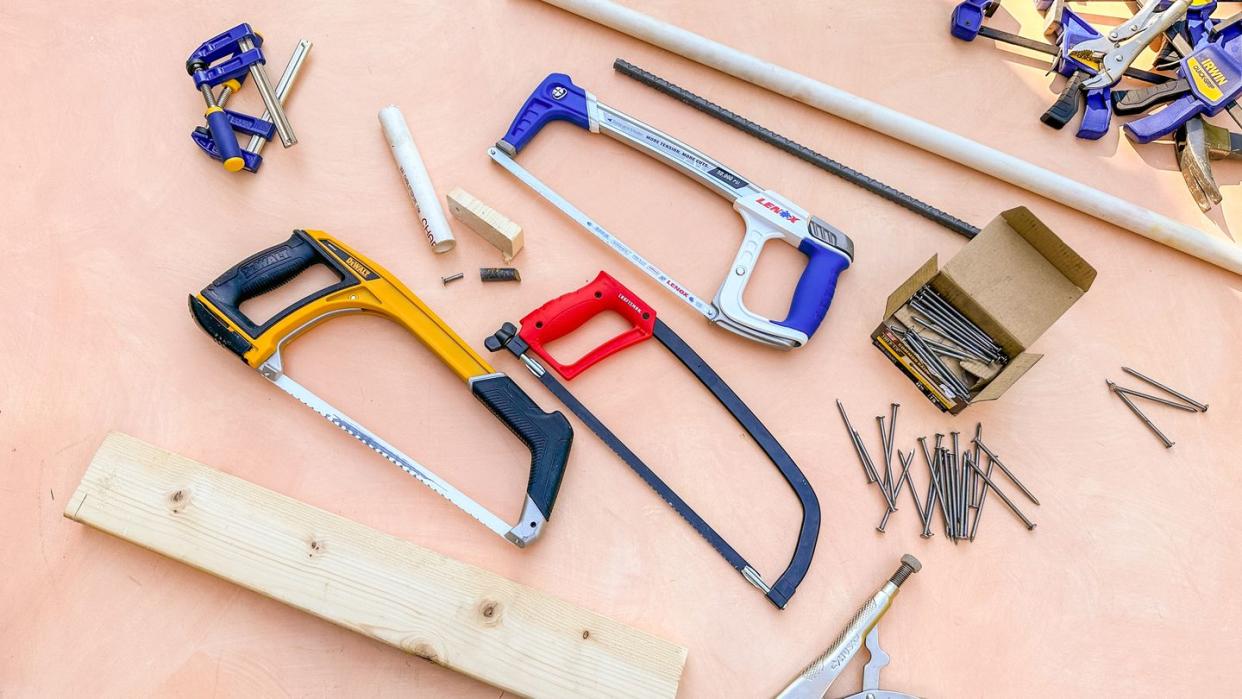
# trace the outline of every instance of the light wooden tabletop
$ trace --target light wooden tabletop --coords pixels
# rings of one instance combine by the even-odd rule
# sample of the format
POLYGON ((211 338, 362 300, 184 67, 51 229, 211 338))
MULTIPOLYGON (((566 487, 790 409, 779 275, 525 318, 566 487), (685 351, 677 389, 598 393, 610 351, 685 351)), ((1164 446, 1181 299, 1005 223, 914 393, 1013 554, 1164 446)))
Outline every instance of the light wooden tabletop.
MULTIPOLYGON (((0 695, 497 696, 490 688, 61 518, 63 506, 107 430, 116 429, 330 511, 543 590, 689 648, 684 697, 770 696, 823 649, 908 551, 924 562, 880 627, 891 662, 882 686, 927 697, 1204 696, 1221 691, 1242 648, 1238 551, 1242 386, 1242 278, 1010 186, 530 0, 353 4, 211 3, 6 3, 0 6, 0 61, 6 74, 0 227, 7 272, 0 277, 0 532, 0 695), (303 227, 326 230, 385 265, 477 348, 500 325, 608 270, 641 294, 746 400, 808 474, 825 509, 814 565, 786 611, 775 610, 581 425, 553 521, 537 545, 519 551, 288 398, 203 335, 186 312, 186 299, 231 265, 303 227), (689 142, 849 233, 858 251, 825 324, 807 348, 779 354, 710 327, 494 165, 486 156, 534 85, 559 70, 606 102, 689 142), (953 256, 963 239, 613 73, 620 56, 980 226, 1013 205, 1026 205, 1100 271, 1093 289, 1031 348, 1047 356, 1001 400, 953 418, 938 413, 868 342, 889 293, 931 255, 953 256), (989 443, 1041 499, 1032 533, 993 501, 973 544, 922 538, 908 504, 877 534, 883 500, 864 481, 832 401, 840 397, 874 453, 879 447, 872 417, 901 402, 897 448, 912 449, 918 436, 983 426, 989 443), (262 31, 275 76, 300 37, 315 43, 288 107, 298 146, 268 145, 260 174, 228 174, 188 139, 204 108, 182 66, 194 45, 242 20, 262 31), (401 106, 441 196, 459 185, 525 227, 520 284, 479 284, 476 268, 504 264, 499 254, 458 222, 456 251, 432 255, 390 156, 375 114, 389 102, 401 106), (1178 444, 1166 451, 1105 388, 1128 364, 1211 404, 1206 414, 1148 410, 1178 444), (461 271, 467 279, 445 287, 439 277, 461 271)), ((949 37, 950 0, 639 2, 625 4, 1081 180, 1222 237, 1242 216, 1241 165, 1214 163, 1227 202, 1209 217, 1198 213, 1167 146, 1136 147, 1115 132, 1093 143, 1039 125, 1038 116, 1056 97, 1040 59, 949 37)), ((651 343, 625 352, 573 381, 576 393, 770 578, 786 564, 799 521, 796 500, 742 432, 674 359, 651 343)), ((346 318, 320 326, 287 352, 288 372, 507 518, 516 514, 527 471, 524 451, 426 350, 381 319, 346 318)), ((742 225, 725 201, 649 157, 567 125, 552 126, 522 154, 524 165, 701 295, 711 296, 734 253, 742 225)), ((758 311, 781 314, 803 258, 789 249, 770 250, 747 299, 758 311)), ((1028 0, 1008 0, 991 24, 1037 38, 1041 21, 1028 0)), ((510 356, 492 358, 546 408, 557 404, 510 356)), ((856 660, 829 696, 857 692, 863 659, 856 660)), ((263 107, 249 85, 231 106, 257 115, 263 107)), ((559 348, 569 356, 589 343, 577 338, 559 348)))

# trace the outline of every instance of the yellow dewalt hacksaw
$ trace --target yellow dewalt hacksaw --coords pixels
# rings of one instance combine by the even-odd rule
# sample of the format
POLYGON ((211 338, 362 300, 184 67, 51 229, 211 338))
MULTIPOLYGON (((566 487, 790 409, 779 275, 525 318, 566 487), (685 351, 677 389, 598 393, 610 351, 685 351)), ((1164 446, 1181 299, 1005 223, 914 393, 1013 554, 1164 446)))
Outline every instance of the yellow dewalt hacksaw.
POLYGON ((263 376, 517 546, 524 547, 538 537, 549 518, 559 490, 574 433, 568 421, 560 412, 545 413, 506 375, 495 371, 395 277, 374 263, 323 232, 296 230, 287 241, 255 254, 228 270, 198 294, 188 297, 191 312, 201 328, 263 376), (531 450, 530 474, 520 521, 511 525, 286 375, 282 370, 281 349, 297 336, 329 318, 352 313, 375 313, 395 322, 414 335, 467 383, 474 395, 531 450), (242 303, 277 288, 318 263, 336 273, 340 281, 308 295, 261 324, 255 324, 239 309, 242 303))

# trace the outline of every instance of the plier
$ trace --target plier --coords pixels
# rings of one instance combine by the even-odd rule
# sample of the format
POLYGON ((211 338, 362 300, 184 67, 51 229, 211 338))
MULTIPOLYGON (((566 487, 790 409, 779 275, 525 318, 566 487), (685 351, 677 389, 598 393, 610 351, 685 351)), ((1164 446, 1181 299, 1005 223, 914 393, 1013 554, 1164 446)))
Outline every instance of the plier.
POLYGON ((1062 11, 1062 50, 1057 70, 1070 79, 1056 104, 1040 118, 1044 123, 1057 128, 1064 126, 1078 110, 1078 105, 1085 94, 1086 112, 1077 137, 1094 140, 1107 133, 1111 120, 1111 87, 1117 83, 1141 53, 1170 27, 1184 16, 1192 0, 1176 0, 1160 11, 1157 3, 1148 3, 1131 18, 1104 36, 1067 8, 1062 11))

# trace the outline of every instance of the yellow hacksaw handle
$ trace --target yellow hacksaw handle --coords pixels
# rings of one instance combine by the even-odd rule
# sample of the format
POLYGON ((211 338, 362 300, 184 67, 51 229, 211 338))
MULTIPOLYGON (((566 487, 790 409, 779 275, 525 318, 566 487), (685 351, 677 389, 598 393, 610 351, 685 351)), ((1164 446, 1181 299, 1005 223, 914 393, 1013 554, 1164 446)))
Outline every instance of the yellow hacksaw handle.
POLYGON ((408 330, 464 380, 496 372, 410 290, 386 270, 322 231, 298 230, 287 241, 252 255, 223 274, 199 294, 190 297, 191 310, 199 324, 221 344, 240 356, 244 362, 256 369, 284 344, 324 320, 342 314, 359 311, 380 314, 408 330), (341 281, 306 296, 262 324, 253 323, 240 309, 240 304, 284 284, 315 264, 323 264, 337 274, 341 281))

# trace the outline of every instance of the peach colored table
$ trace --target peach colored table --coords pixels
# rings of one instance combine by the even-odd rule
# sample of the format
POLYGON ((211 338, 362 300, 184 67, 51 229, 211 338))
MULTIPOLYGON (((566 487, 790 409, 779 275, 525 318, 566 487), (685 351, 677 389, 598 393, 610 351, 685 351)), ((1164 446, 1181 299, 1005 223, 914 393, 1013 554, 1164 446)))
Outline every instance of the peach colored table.
MULTIPOLYGON (((688 646, 685 697, 769 696, 824 647, 906 551, 924 560, 882 627, 893 663, 882 675, 888 687, 932 697, 1199 696, 1228 690, 1242 645, 1238 558, 1242 279, 965 169, 528 0, 388 3, 66 3, 55 8, 21 0, 0 6, 0 58, 9 88, 0 142, 3 329, 0 333, 0 561, 0 695, 495 696, 497 691, 62 519, 61 509, 106 430, 119 429, 260 484, 539 588, 688 646), (388 266, 472 342, 607 268, 632 285, 732 383, 802 465, 824 503, 824 523, 813 568, 787 611, 777 611, 733 572, 593 436, 581 428, 552 526, 531 550, 516 550, 295 403, 212 343, 189 319, 184 298, 246 255, 286 238, 293 227, 324 228, 388 266), (484 156, 534 85, 549 71, 565 71, 604 101, 685 138, 849 232, 858 251, 827 321, 808 348, 782 355, 717 331, 619 261, 484 156), (952 256, 962 239, 612 73, 619 55, 980 225, 1011 205, 1026 204, 1100 270, 1094 289, 1033 347, 1047 357, 1003 399, 953 419, 937 413, 867 342, 889 292, 930 255, 952 256), (993 500, 973 545, 921 539, 908 504, 879 536, 880 498, 864 481, 832 404, 841 397, 875 451, 872 416, 900 401, 899 448, 935 431, 972 431, 975 420, 1043 500, 1030 533, 993 500), (187 137, 203 109, 181 65, 197 42, 243 19, 263 30, 277 74, 298 37, 316 42, 288 112, 302 143, 288 151, 269 145, 261 175, 231 175, 198 153, 187 137), (460 184, 526 227, 521 285, 480 285, 475 268, 500 264, 500 256, 458 223, 456 252, 434 257, 423 239, 375 118, 390 101, 402 106, 441 194, 460 184), (1151 410, 1179 444, 1166 452, 1104 387, 1128 363, 1210 402, 1207 415, 1151 410), (468 279, 443 288, 438 277, 460 270, 468 279)), ((1093 144, 1039 126, 1037 116, 1055 97, 1038 61, 952 40, 946 30, 951 1, 628 2, 652 14, 959 132, 1223 236, 1242 216, 1238 164, 1215 165, 1228 202, 1212 217, 1198 214, 1165 147, 1135 147, 1115 133, 1093 144)), ((793 542, 797 506, 774 471, 673 359, 650 345, 625 353, 575 382, 575 391, 768 575, 783 565, 793 542)), ((315 330, 289 353, 290 372, 508 517, 525 480, 524 452, 421 347, 381 320, 340 319, 315 330)), ((711 295, 741 233, 735 213, 707 190, 621 145, 561 125, 540 136, 522 156, 526 166, 698 291, 711 295)), ((756 281, 753 306, 777 314, 801 258, 790 250, 772 250, 756 281)), ((1039 19, 1027 0, 1008 0, 993 25, 1038 36, 1039 19)), ((495 360, 547 407, 554 401, 507 357, 495 360)), ((831 694, 857 691, 860 659, 831 694)), ((262 111, 252 87, 233 104, 244 111, 262 111)))

